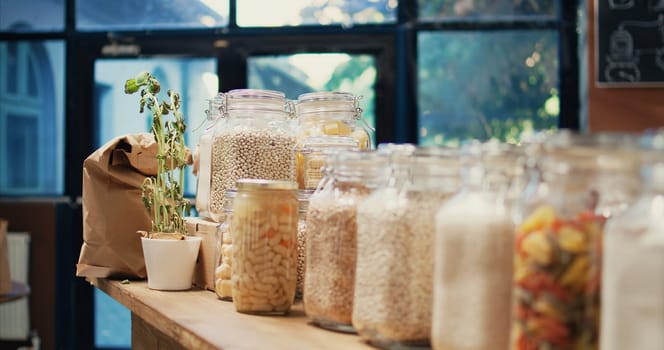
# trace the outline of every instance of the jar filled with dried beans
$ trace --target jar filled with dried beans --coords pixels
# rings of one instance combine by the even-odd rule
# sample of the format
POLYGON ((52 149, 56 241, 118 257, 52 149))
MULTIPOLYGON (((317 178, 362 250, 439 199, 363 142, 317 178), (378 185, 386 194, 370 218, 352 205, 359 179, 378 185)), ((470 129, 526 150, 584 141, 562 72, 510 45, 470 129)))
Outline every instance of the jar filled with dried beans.
POLYGON ((525 165, 523 152, 516 146, 491 141, 484 143, 470 143, 463 147, 464 163, 461 171, 463 182, 460 191, 443 204, 436 214, 433 318, 432 325, 432 346, 434 350, 457 349, 507 349, 509 344, 513 249, 513 223, 511 217, 511 188, 513 184, 520 187, 521 170, 525 165))
POLYGON ((362 110, 359 106, 360 97, 350 93, 325 91, 301 94, 294 103, 297 117, 297 140, 298 144, 297 159, 297 180, 301 189, 306 188, 304 181, 305 168, 304 157, 301 152, 306 138, 325 136, 330 138, 339 137, 350 137, 356 141, 356 148, 360 150, 370 150, 373 144, 370 137, 370 132, 374 130, 368 125, 362 117, 362 110))
POLYGON ((354 332, 352 325, 353 296, 355 283, 357 233, 356 216, 357 204, 370 193, 382 176, 383 159, 376 156, 374 152, 354 151, 345 150, 332 153, 326 157, 321 186, 310 196, 307 217, 306 260, 303 302, 306 315, 318 326, 328 329, 345 332, 354 332))
POLYGON ((607 221, 604 243, 604 257, 602 269, 602 308, 600 342, 601 349, 606 350, 639 349, 647 350, 664 349, 664 308, 664 235, 664 128, 659 133, 650 131, 642 135, 641 165, 641 177, 643 188, 635 203, 626 211, 615 216, 607 221))
POLYGON ((551 136, 544 141, 537 183, 531 185, 515 212, 516 225, 514 261, 511 349, 597 349, 599 337, 602 246, 605 220, 629 207, 639 191, 638 170, 638 159, 636 155, 636 139, 630 135, 601 133, 595 134, 583 134, 564 132, 551 136))
POLYGON ((298 216, 297 182, 288 181, 253 179, 239 179, 237 183, 237 195, 233 202, 233 214, 231 219, 232 251, 232 296, 235 307, 238 312, 257 314, 284 314, 289 311, 294 300, 297 275, 297 240, 298 216))
POLYGON ((195 173, 197 177, 197 182, 195 200, 195 207, 200 217, 212 218, 209 210, 212 156, 212 139, 216 123, 221 116, 221 97, 218 95, 209 100, 209 108, 205 111, 208 123, 200 137, 197 150, 197 161, 194 167, 195 173))
POLYGON ((233 211, 233 201, 236 196, 237 192, 234 188, 227 190, 224 196, 224 202, 223 206, 224 218, 223 222, 219 226, 219 234, 216 254, 215 283, 215 292, 220 299, 229 301, 232 300, 232 284, 231 280, 232 262, 232 253, 233 245, 231 231, 231 222, 233 211))
POLYGON ((296 299, 302 299, 304 286, 306 259, 306 247, 307 217, 307 213, 309 205, 309 199, 314 190, 298 190, 298 201, 299 205, 298 210, 298 222, 297 245, 298 254, 297 259, 297 270, 296 299))
POLYGON ((223 115, 217 123, 212 140, 212 157, 210 199, 210 211, 214 219, 223 219, 223 196, 226 190, 235 186, 236 181, 243 178, 290 181, 295 181, 295 148, 296 140, 287 101, 283 93, 269 90, 240 89, 221 94, 222 110, 223 115))
POLYGON ((430 344, 434 253, 435 214, 448 197, 458 190, 460 181, 459 173, 460 161, 458 150, 449 148, 432 148, 418 147, 412 153, 405 149, 388 152, 390 174, 386 185, 379 188, 357 205, 357 267, 356 271, 352 323, 358 334, 372 345, 388 349, 397 348, 401 349, 426 347, 430 344))

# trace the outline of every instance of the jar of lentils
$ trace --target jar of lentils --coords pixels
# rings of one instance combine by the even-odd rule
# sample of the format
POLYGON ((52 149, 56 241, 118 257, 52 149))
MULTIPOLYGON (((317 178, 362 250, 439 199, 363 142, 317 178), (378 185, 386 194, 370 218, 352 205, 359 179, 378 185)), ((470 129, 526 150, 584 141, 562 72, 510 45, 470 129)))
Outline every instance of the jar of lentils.
POLYGON ((536 182, 530 185, 519 205, 514 211, 516 222, 515 235, 512 319, 511 336, 511 349, 597 349, 599 336, 602 247, 605 221, 628 207, 632 203, 639 191, 636 139, 628 135, 612 134, 582 134, 566 132, 551 136, 544 141, 539 168, 540 173, 536 182))
POLYGON ((295 103, 295 108, 297 119, 297 139, 298 143, 297 162, 297 178, 300 188, 305 188, 304 177, 304 158, 301 151, 305 139, 312 136, 326 136, 335 137, 339 136, 350 137, 357 141, 357 148, 361 150, 370 150, 373 144, 370 137, 370 132, 374 130, 369 126, 361 116, 362 110, 359 106, 360 97, 344 92, 314 92, 300 95, 295 103))
POLYGON ((390 154, 390 173, 388 182, 359 203, 357 207, 357 267, 356 271, 352 323, 359 335, 373 345, 387 349, 397 348, 401 349, 427 347, 430 343, 433 285, 435 214, 448 197, 459 189, 459 153, 457 149, 419 147, 410 154, 396 150, 390 154))
POLYGON ((311 190, 298 190, 298 201, 299 205, 298 210, 299 215, 298 220, 297 248, 298 252, 297 263, 297 270, 296 299, 302 299, 305 275, 306 257, 306 238, 307 226, 306 222, 307 218, 307 213, 309 205, 309 199, 313 191, 311 190))
POLYGON ((295 181, 295 147, 296 141, 290 115, 287 111, 287 102, 283 93, 269 90, 241 89, 221 94, 222 118, 217 122, 212 141, 212 158, 210 196, 210 211, 214 218, 223 218, 223 197, 226 190, 235 186, 235 182, 240 179, 257 179, 295 181))
POLYGON ((214 133, 214 129, 217 121, 221 116, 221 100, 219 95, 209 100, 209 108, 205 111, 207 118, 208 124, 199 139, 197 154, 197 163, 194 167, 195 173, 197 177, 197 183, 195 199, 195 207, 200 217, 211 218, 211 214, 209 210, 212 156, 212 138, 214 133))
POLYGON ((297 245, 298 213, 297 182, 288 181, 253 179, 240 179, 237 183, 237 195, 233 202, 233 214, 231 219, 232 251, 232 298, 237 312, 257 314, 284 314, 288 312, 294 300, 297 275, 297 245))
POLYGON ((355 332, 352 326, 353 297, 355 282, 355 272, 357 253, 357 226, 356 222, 357 204, 368 195, 382 177, 384 159, 376 156, 374 152, 352 151, 345 150, 331 153, 326 157, 321 186, 311 195, 307 215, 306 266, 303 301, 305 313, 317 325, 323 328, 344 332, 355 332))
POLYGON ((233 245, 231 231, 231 222, 233 210, 233 201, 236 196, 237 192, 235 188, 227 190, 224 196, 223 213, 224 211, 224 219, 219 228, 219 237, 216 254, 217 260, 215 271, 215 292, 220 299, 229 301, 232 300, 232 284, 231 280, 232 262, 232 250, 233 245))

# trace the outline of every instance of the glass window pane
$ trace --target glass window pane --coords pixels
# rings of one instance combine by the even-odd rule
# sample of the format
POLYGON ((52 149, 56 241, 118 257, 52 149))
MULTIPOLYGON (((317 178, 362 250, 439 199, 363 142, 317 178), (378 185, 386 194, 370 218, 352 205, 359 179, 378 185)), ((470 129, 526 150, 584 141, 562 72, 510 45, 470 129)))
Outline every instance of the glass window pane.
POLYGON ((533 131, 554 128, 558 125, 559 109, 557 33, 553 31, 513 31, 475 32, 423 32, 418 35, 418 110, 419 144, 430 145, 453 144, 468 138, 483 140, 491 138, 513 142, 533 131))
POLYGON ((237 22, 240 27, 259 27, 313 25, 339 25, 350 26, 358 24, 374 24, 395 23, 397 19, 397 10, 398 0, 340 0, 330 1, 308 0, 274 0, 270 1, 258 0, 237 0, 237 22))
MULTIPOLYGON (((373 56, 368 54, 351 55, 343 53, 307 53, 290 55, 260 56, 250 57, 248 61, 248 74, 249 88, 277 90, 285 93, 287 98, 294 100, 302 93, 317 91, 341 91, 348 92, 361 97, 360 106, 363 110, 362 116, 371 127, 375 127, 375 91, 376 71, 375 60, 373 56)), ((370 137, 375 140, 374 132, 370 137)))
POLYGON ((11 32, 43 32, 64 31, 65 15, 65 0, 0 0, 0 31, 11 32))
MULTIPOLYGON (((95 147, 99 147, 115 137, 130 133, 150 132, 151 121, 149 112, 139 114, 139 96, 124 94, 124 82, 142 71, 150 71, 158 78, 162 86, 161 98, 167 98, 166 91, 170 89, 179 92, 182 100, 182 109, 187 125, 185 140, 188 147, 193 151, 203 130, 201 126, 205 121, 205 110, 208 106, 207 100, 213 97, 218 91, 218 80, 216 70, 216 58, 162 58, 156 59, 147 58, 143 59, 100 59, 95 62, 95 118, 96 122, 95 147)), ((188 167, 185 183, 185 194, 192 197, 195 193, 196 179, 192 172, 192 167, 188 167)))
POLYGON ((502 0, 438 0, 434 1, 426 0, 418 0, 418 10, 420 19, 426 21, 438 20, 442 21, 459 20, 467 20, 471 19, 476 21, 501 19, 505 20, 524 19, 533 19, 533 17, 542 17, 555 18, 557 13, 558 0, 538 0, 524 1, 502 0))
POLYGON ((0 195, 61 195, 64 190, 64 108, 65 44, 61 41, 19 41, 15 42, 0 42, 0 76, 9 78, 0 80, 0 195))
POLYGON ((100 0, 76 0, 76 26, 78 30, 91 31, 164 29, 221 27, 227 26, 228 22, 229 4, 228 0, 173 0, 151 1, 118 0, 114 1, 100 0))

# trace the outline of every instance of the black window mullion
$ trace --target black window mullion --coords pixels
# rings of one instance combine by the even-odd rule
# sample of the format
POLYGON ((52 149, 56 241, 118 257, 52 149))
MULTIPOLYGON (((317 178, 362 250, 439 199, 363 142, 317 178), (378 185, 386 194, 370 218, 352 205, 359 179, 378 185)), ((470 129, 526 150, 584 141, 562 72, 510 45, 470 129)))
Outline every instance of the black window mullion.
POLYGON ((560 9, 559 40, 559 64, 560 104, 559 127, 577 130, 580 128, 580 114, 579 63, 578 47, 577 20, 578 10, 580 4, 579 0, 573 1, 561 1, 560 9))

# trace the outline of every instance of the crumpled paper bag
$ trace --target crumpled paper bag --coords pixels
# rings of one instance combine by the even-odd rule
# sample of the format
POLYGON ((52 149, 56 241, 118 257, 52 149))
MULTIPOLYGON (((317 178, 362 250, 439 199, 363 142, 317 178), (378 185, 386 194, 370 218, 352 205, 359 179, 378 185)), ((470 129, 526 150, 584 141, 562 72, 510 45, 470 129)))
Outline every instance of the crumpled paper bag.
POLYGON ((156 175, 157 167, 156 155, 157 145, 152 134, 140 133, 116 137, 91 154, 83 163, 82 209, 83 213, 83 242, 76 271, 76 276, 87 277, 147 278, 140 237, 137 230, 149 230, 152 221, 141 199, 141 187, 146 177, 156 175))

